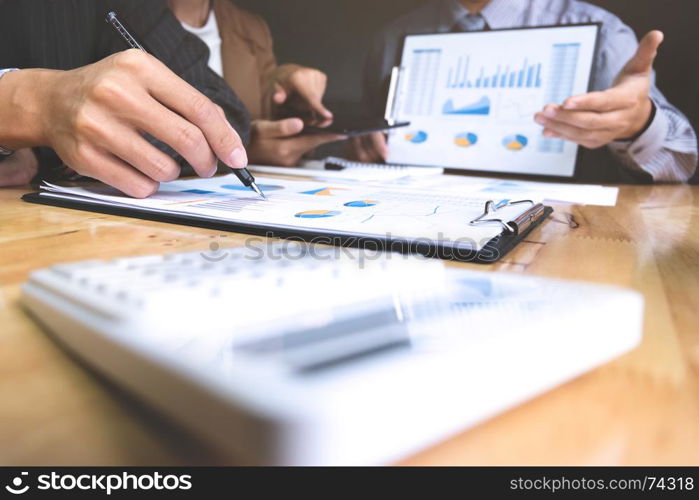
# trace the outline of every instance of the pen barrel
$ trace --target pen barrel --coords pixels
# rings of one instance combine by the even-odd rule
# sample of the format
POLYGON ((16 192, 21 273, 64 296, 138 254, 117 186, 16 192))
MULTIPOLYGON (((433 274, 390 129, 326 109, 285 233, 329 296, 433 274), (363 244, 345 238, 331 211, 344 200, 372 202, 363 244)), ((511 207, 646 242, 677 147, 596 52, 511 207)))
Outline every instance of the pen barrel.
POLYGON ((240 169, 233 169, 233 172, 237 177, 246 187, 250 187, 255 181, 255 179, 251 173, 245 168, 240 169))

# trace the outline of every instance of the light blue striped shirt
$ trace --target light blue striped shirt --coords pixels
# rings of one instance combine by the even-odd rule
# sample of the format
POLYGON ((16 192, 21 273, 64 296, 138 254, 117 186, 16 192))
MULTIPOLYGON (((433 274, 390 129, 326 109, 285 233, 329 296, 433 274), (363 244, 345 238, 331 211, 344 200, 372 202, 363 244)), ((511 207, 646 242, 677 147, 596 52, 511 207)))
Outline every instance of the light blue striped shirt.
MULTIPOLYGON (((638 42, 634 32, 617 17, 606 10, 578 0, 491 0, 481 13, 490 29, 589 23, 602 23, 600 43, 591 90, 604 90, 611 87, 615 78, 637 49, 638 42)), ((635 172, 645 178, 649 176, 656 182, 686 182, 697 169, 697 138, 689 120, 665 98, 656 86, 654 77, 650 96, 657 110, 653 121, 644 133, 634 141, 614 141, 607 146, 620 171, 635 172)), ((400 62, 400 51, 404 37, 409 34, 450 32, 469 12, 458 0, 432 0, 420 8, 394 21, 379 34, 368 57, 365 75, 365 105, 373 112, 382 111, 385 106, 385 86, 392 67, 400 62)), ((591 155, 588 170, 598 169, 595 180, 587 175, 585 180, 609 181, 614 179, 605 173, 597 156, 591 155)))

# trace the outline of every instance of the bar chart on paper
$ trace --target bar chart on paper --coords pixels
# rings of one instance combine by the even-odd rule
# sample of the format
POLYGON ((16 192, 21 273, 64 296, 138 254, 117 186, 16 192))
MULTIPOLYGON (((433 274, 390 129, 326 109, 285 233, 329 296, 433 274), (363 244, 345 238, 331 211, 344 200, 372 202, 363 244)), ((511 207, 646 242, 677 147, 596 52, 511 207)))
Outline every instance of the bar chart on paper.
POLYGON ((403 73, 398 90, 396 119, 411 121, 413 131, 392 134, 390 140, 390 161, 443 166, 468 169, 564 176, 571 176, 574 171, 577 146, 566 141, 547 139, 542 135, 543 128, 534 122, 534 115, 549 103, 560 103, 572 95, 587 91, 598 30, 597 25, 407 36, 401 63, 403 73))
MULTIPOLYGON (((566 44, 554 44, 552 49, 551 70, 546 99, 546 103, 560 104, 573 94, 575 82, 574 77, 578 61, 580 50, 580 43, 568 43, 566 44)), ((564 140, 552 139, 541 137, 539 145, 539 151, 546 153, 562 153, 565 145, 564 140)))
POLYGON ((525 58, 523 64, 518 68, 507 65, 498 64, 495 70, 482 66, 472 74, 468 72, 473 69, 470 56, 459 56, 457 64, 449 68, 446 85, 448 89, 462 88, 538 88, 542 87, 542 63, 532 62, 525 58))
POLYGON ((441 59, 442 50, 436 49, 419 49, 414 52, 411 67, 408 73, 411 91, 407 98, 406 105, 406 113, 413 115, 422 116, 429 115, 433 109, 435 92, 437 83, 437 74, 441 59))

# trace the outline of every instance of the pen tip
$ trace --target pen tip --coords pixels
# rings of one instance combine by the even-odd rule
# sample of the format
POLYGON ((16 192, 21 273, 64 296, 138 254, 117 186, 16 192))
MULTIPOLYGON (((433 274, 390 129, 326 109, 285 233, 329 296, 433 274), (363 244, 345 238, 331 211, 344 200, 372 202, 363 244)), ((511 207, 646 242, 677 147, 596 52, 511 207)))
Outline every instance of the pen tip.
POLYGON ((255 183, 252 183, 250 186, 261 198, 266 200, 267 198, 255 183))

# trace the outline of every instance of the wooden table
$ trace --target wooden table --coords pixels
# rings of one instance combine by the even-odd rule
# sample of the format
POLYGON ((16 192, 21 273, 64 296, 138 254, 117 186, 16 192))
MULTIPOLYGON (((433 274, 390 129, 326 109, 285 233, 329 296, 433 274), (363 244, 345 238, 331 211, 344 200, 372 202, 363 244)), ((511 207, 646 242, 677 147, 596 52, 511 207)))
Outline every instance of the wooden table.
MULTIPOLYGON (((699 188, 684 186, 622 187, 617 207, 562 207, 501 263, 489 267, 459 264, 467 267, 615 284, 637 289, 647 298, 644 343, 633 352, 490 421, 406 460, 405 464, 559 464, 563 465, 610 464, 699 464, 699 207, 699 188), (569 222, 570 213, 580 225, 574 229, 569 222)), ((240 244, 246 236, 29 204, 19 201, 26 188, 0 189, 0 465, 143 465, 222 464, 223 459, 72 359, 26 315, 19 305, 20 287, 31 270, 65 261, 202 249, 206 251, 214 240, 223 246, 240 244)))

